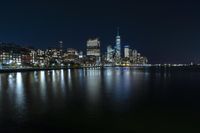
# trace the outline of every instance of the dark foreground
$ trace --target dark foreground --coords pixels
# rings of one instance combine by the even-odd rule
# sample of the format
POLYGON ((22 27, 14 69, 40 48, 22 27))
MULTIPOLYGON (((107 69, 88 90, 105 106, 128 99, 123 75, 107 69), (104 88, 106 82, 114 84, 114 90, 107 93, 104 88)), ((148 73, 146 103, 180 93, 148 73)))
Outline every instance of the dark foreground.
POLYGON ((0 133, 8 132, 12 133, 21 132, 33 133, 56 132, 100 132, 98 133, 107 132, 134 132, 138 133, 143 132, 164 133, 175 132, 175 133, 182 132, 192 133, 200 132, 200 91, 199 87, 200 81, 200 73, 198 68, 193 69, 181 68, 165 68, 148 67, 144 68, 115 68, 93 69, 84 70, 84 69, 37 71, 32 72, 0 73, 0 133))

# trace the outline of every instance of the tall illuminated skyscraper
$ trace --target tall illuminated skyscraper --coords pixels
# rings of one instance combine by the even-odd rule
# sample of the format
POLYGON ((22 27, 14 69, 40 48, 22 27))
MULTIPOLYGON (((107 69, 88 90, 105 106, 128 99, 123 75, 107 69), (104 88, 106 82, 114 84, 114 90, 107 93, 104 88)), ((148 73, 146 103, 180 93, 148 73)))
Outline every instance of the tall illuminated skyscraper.
POLYGON ((116 58, 119 59, 121 58, 121 38, 119 34, 119 29, 118 27, 116 39, 116 44, 115 48, 116 52, 116 58))

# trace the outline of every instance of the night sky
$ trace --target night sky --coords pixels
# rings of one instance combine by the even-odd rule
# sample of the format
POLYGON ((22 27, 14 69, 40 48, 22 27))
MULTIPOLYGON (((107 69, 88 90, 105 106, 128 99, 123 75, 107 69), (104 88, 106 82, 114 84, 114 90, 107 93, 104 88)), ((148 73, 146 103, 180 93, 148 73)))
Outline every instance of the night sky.
POLYGON ((85 53, 87 39, 97 37, 100 39, 102 48, 105 51, 107 45, 114 45, 117 27, 120 27, 120 32, 122 39, 122 44, 127 45, 128 43, 131 47, 136 49, 148 58, 151 63, 188 63, 192 61, 196 63, 200 63, 200 2, 186 1, 182 0, 178 1, 166 1, 162 0, 158 1, 150 0, 101 0, 97 1, 93 0, 57 0, 53 1, 35 0, 28 0, 24 1, 16 0, 8 0, 0 2, 0 42, 14 42, 21 45, 29 46, 33 46, 37 48, 42 48, 55 47, 59 40, 63 40, 65 48, 73 47, 84 51, 85 53))

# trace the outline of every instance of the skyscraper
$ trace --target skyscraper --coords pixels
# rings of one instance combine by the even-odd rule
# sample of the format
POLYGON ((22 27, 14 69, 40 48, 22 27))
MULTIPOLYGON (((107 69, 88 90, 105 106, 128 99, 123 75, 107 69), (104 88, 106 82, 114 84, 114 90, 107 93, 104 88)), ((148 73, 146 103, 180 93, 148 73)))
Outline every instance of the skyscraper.
POLYGON ((98 56, 99 58, 100 54, 100 41, 97 39, 89 39, 87 42, 87 56, 98 56))
POLYGON ((117 59, 120 59, 121 57, 121 38, 119 34, 119 29, 118 27, 116 39, 116 44, 115 49, 116 51, 116 55, 115 55, 117 59))
POLYGON ((62 58, 63 54, 63 41, 59 41, 59 48, 60 54, 60 58, 62 58))
POLYGON ((59 41, 59 47, 61 51, 63 48, 63 41, 59 41))
POLYGON ((129 45, 125 45, 124 48, 124 55, 125 59, 126 57, 129 58, 130 56, 130 50, 129 45))
POLYGON ((138 54, 137 50, 133 50, 132 53, 132 59, 133 63, 137 63, 137 54, 138 54))
POLYGON ((89 39, 87 42, 87 56, 93 57, 92 56, 96 58, 96 63, 100 63, 100 54, 101 56, 100 51, 100 43, 99 39, 95 38, 97 39, 89 39))
POLYGON ((110 44, 107 48, 107 58, 106 56, 107 61, 112 62, 113 60, 113 50, 111 45, 110 44))

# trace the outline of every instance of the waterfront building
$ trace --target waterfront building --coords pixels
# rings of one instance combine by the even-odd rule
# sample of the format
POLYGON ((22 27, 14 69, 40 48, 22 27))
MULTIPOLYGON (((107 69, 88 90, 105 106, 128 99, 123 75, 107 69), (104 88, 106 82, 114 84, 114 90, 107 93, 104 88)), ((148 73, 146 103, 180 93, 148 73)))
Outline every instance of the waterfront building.
POLYGON ((76 49, 72 48, 68 48, 67 51, 67 57, 65 61, 71 62, 75 62, 79 57, 78 52, 76 49))
POLYGON ((28 48, 22 48, 20 49, 21 59, 21 64, 24 66, 32 66, 32 62, 33 58, 30 53, 31 53, 31 50, 28 48))
POLYGON ((101 57, 100 48, 100 43, 99 39, 95 38, 97 39, 89 39, 87 42, 87 54, 86 52, 87 58, 91 58, 94 62, 95 59, 96 64, 100 64, 100 59, 101 61, 100 55, 101 57))
POLYGON ((125 58, 129 58, 130 56, 130 50, 129 45, 125 45, 124 48, 124 56, 125 58))
POLYGON ((148 61, 147 57, 143 57, 142 60, 141 64, 142 63, 143 64, 147 64, 148 62, 148 61))
POLYGON ((1 51, 0 58, 0 62, 4 65, 17 65, 15 64, 20 65, 21 63, 21 54, 16 52, 6 51, 2 52, 1 51))
POLYGON ((36 58, 37 54, 35 50, 31 49, 30 52, 31 59, 31 63, 34 65, 37 61, 36 58))
POLYGON ((134 65, 137 61, 137 52, 138 54, 137 50, 132 50, 132 57, 131 58, 133 64, 134 62, 134 65))
POLYGON ((83 57, 83 52, 81 50, 79 53, 79 59, 82 59, 83 57))
POLYGON ((136 58, 137 56, 137 50, 133 50, 132 52, 132 56, 136 58))
POLYGON ((35 65, 38 66, 44 66, 47 62, 47 60, 45 60, 45 51, 40 49, 37 49, 36 52, 36 60, 35 65))
POLYGON ((47 64, 52 66, 57 65, 57 66, 61 65, 62 61, 61 49, 59 48, 50 48, 49 50, 48 48, 45 52, 45 60, 47 64))
POLYGON ((115 58, 118 60, 120 60, 121 56, 121 38, 119 32, 119 27, 118 29, 116 39, 115 52, 115 58))
POLYGON ((21 47, 17 46, 17 45, 9 43, 1 43, 0 46, 0 62, 2 65, 11 66, 21 65, 21 47))
POLYGON ((107 46, 106 59, 106 61, 111 62, 113 62, 113 56, 114 52, 113 54, 114 50, 113 50, 111 45, 110 45, 108 46, 107 46))
POLYGON ((59 46, 60 56, 63 56, 63 41, 59 41, 59 46))
POLYGON ((68 48, 67 50, 67 54, 70 55, 74 55, 78 56, 78 51, 76 49, 72 48, 68 48))

